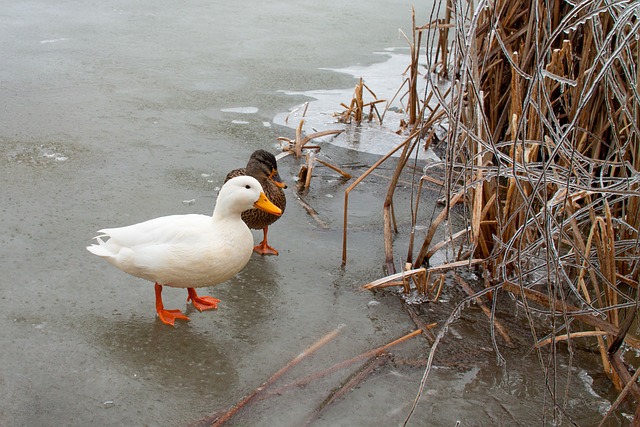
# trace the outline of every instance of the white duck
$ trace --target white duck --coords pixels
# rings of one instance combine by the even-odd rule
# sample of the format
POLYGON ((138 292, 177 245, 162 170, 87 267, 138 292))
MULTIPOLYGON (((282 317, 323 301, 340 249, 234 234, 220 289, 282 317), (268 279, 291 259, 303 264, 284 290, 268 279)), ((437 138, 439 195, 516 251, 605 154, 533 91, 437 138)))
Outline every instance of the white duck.
POLYGON ((194 288, 213 285, 226 281, 240 271, 247 263, 252 255, 254 243, 252 233, 241 218, 241 212, 255 207, 278 216, 283 212, 266 198, 258 181, 250 176, 241 176, 227 181, 220 190, 212 216, 193 214, 164 216, 129 226, 99 230, 100 235, 95 238, 98 243, 87 247, 90 252, 103 258, 126 273, 155 282, 156 310, 161 322, 174 326, 175 319, 189 320, 181 311, 164 309, 161 294, 163 285, 188 289, 188 298, 199 311, 216 308, 220 300, 212 297, 198 296, 194 288))

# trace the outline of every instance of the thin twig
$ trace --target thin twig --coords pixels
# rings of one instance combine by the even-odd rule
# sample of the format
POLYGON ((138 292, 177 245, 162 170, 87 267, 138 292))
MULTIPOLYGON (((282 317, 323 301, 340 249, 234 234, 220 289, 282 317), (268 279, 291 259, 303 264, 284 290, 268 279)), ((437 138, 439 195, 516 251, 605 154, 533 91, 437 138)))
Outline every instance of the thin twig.
MULTIPOLYGON (((369 358, 378 356, 395 346, 421 334, 422 330, 418 329, 389 343, 361 354, 350 359, 337 363, 326 369, 306 376, 298 379, 290 383, 270 391, 267 395, 281 394, 292 388, 303 386, 311 382, 358 362, 369 358)), ((438 324, 434 323, 426 327, 430 329, 434 328, 438 324)))
POLYGON ((312 412, 303 425, 306 426, 311 425, 320 415, 324 410, 336 401, 341 398, 372 374, 375 369, 377 369, 387 363, 391 358, 389 354, 382 354, 382 355, 374 357, 367 361, 363 367, 353 374, 338 388, 332 391, 326 399, 312 412))
POLYGON ((629 382, 625 385, 624 389, 620 392, 616 399, 611 406, 598 425, 598 427, 602 427, 607 418, 617 409, 620 404, 624 400, 631 390, 631 387, 635 384, 638 379, 640 375, 640 369, 638 369, 631 378, 629 382))
MULTIPOLYGON (((507 329, 502 324, 499 320, 494 318, 491 311, 484 303, 480 297, 474 300, 477 304, 487 316, 490 322, 493 322, 497 330, 500 334, 504 340, 507 346, 514 348, 515 346, 508 333, 507 329)), ((473 297, 475 293, 469 285, 464 279, 454 272, 453 275, 454 279, 462 288, 468 295, 473 297)))
POLYGON ((235 414, 276 381, 290 369, 312 354, 324 345, 337 336, 344 327, 344 325, 340 325, 340 326, 324 336, 298 355, 279 370, 260 386, 232 407, 224 414, 215 420, 211 427, 219 427, 234 417, 235 414))

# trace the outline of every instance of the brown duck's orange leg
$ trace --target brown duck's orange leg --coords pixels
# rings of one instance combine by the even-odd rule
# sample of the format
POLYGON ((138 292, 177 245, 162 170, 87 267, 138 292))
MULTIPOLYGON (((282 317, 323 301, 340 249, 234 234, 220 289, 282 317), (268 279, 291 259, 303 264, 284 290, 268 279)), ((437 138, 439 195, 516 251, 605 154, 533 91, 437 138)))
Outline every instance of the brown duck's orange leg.
POLYGON ((162 293, 162 287, 159 283, 155 283, 156 310, 158 316, 162 322, 168 325, 173 326, 176 319, 189 320, 189 318, 183 314, 180 310, 168 310, 164 309, 161 293, 162 293))
POLYGON ((277 250, 272 247, 268 245, 267 241, 268 227, 264 227, 263 230, 264 237, 262 242, 258 245, 254 247, 254 251, 262 255, 273 255, 278 256, 279 254, 277 250))
POLYGON ((208 296, 201 296, 203 297, 198 296, 194 288, 187 288, 188 294, 187 302, 192 300, 193 306, 200 311, 211 309, 217 309, 217 304, 221 301, 216 298, 208 296))

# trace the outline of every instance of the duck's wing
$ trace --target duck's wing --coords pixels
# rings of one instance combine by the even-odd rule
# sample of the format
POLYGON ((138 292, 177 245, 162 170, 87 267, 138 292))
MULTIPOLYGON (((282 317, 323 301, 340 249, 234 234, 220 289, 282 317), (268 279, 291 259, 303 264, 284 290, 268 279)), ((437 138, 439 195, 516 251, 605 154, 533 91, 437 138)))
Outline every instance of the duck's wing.
POLYGON ((110 237, 106 245, 113 246, 133 248, 141 246, 146 246, 170 244, 196 238, 203 233, 201 231, 211 224, 211 217, 197 214, 189 214, 187 215, 175 215, 156 218, 140 223, 128 226, 116 228, 108 228, 99 230, 100 237, 110 237))

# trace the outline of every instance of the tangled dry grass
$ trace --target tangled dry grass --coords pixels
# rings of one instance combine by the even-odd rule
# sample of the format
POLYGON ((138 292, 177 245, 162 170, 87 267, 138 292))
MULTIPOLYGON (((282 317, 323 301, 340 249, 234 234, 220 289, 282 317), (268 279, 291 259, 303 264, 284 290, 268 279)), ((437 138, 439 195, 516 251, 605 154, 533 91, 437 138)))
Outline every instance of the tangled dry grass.
MULTIPOLYGON (((415 28, 410 42, 413 60, 408 81, 415 81, 418 69, 416 58, 424 39, 427 67, 423 74, 428 83, 425 97, 420 101, 412 85, 409 90, 409 133, 398 168, 404 168, 418 139, 428 146, 434 137, 434 124, 446 126, 446 207, 434 221, 415 258, 411 248, 406 261, 409 268, 421 268, 439 247, 450 245, 459 256, 452 265, 481 265, 485 289, 470 298, 491 295, 488 302, 496 304, 498 292, 509 291, 525 307, 541 367, 547 380, 553 408, 549 416, 558 421, 567 390, 555 386, 556 346, 572 344, 572 337, 585 336, 597 341, 603 369, 620 391, 620 398, 640 402, 640 386, 619 351, 623 344, 640 350, 638 340, 628 333, 638 310, 638 278, 640 274, 640 89, 638 79, 640 71, 640 3, 631 1, 569 1, 539 0, 530 2, 449 0, 434 7, 431 23, 415 28), (455 204, 462 204, 467 214, 467 226, 438 244, 432 239, 455 204), (551 334, 541 333, 531 314, 537 312, 549 315, 551 334), (437 108, 428 107, 431 96, 439 100, 437 108), (440 79, 452 82, 444 92, 440 79)), ((385 212, 387 243, 387 269, 394 273, 391 216, 385 212)), ((431 351, 430 362, 446 329, 444 324, 431 351)), ((430 373, 428 364, 416 403, 430 373)), ((640 409, 633 420, 640 424, 640 409)))

